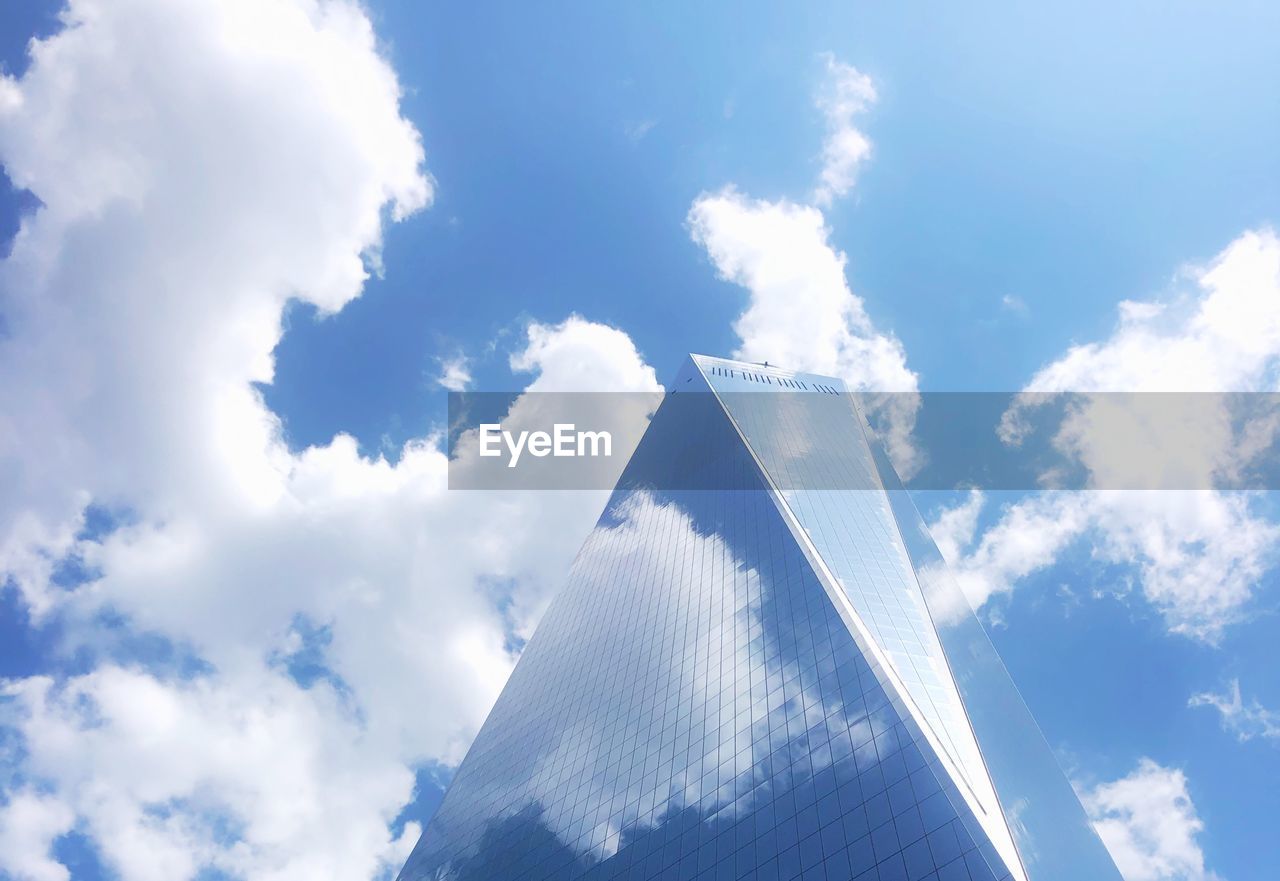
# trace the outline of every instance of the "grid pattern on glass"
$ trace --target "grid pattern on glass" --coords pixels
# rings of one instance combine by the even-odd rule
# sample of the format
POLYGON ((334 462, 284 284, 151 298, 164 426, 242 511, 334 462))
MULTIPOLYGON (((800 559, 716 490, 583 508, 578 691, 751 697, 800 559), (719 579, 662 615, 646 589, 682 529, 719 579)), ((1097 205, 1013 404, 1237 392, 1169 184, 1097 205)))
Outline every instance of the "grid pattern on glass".
POLYGON ((910 561, 851 397, 804 394, 785 384, 788 377, 805 381, 810 388, 834 388, 840 381, 803 374, 791 374, 774 367, 769 393, 744 389, 723 360, 694 356, 694 361, 775 483, 784 487, 784 501, 877 644, 976 803, 990 835, 1018 877, 1024 877, 1011 829, 1006 821, 910 561), (825 486, 845 488, 833 490, 811 489, 825 486))
MULTIPOLYGON (((985 771, 923 597, 899 535, 884 492, 796 488, 782 492, 787 503, 916 703, 969 785, 988 810, 996 810, 994 793, 984 781, 985 771)), ((781 485, 796 487, 823 486, 874 485, 879 479, 849 399, 795 394, 764 395, 729 391, 720 397, 764 466, 781 485)))
POLYGON ((915 506, 875 438, 867 438, 908 555, 918 577, 937 632, 953 668, 967 714, 982 745, 989 774, 1004 803, 1018 806, 1015 822, 1010 825, 1028 876, 1036 881, 1121 881, 1122 877, 1002 663, 986 633, 952 575, 915 506))
POLYGON ((658 413, 609 507, 578 557, 567 585, 550 607, 400 878, 405 879, 649 879, 989 881, 1011 877, 912 717, 882 688, 883 674, 861 653, 782 519, 745 450, 710 395, 670 396, 658 413), (735 474, 741 490, 656 492, 644 489, 647 470, 672 467, 670 454, 686 444, 719 452, 699 460, 707 471, 735 474))

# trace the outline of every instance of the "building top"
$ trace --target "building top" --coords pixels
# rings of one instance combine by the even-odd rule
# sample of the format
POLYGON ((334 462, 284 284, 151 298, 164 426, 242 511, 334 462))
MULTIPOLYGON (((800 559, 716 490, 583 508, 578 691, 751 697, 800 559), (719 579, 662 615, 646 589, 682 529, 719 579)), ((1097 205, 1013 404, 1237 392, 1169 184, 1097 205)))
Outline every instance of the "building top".
POLYGON ((677 390, 691 379, 695 372, 701 374, 716 392, 772 391, 791 392, 809 392, 823 394, 838 395, 849 391, 844 382, 838 378, 791 370, 764 362, 745 362, 698 354, 690 354, 689 359, 672 386, 672 390, 677 390))

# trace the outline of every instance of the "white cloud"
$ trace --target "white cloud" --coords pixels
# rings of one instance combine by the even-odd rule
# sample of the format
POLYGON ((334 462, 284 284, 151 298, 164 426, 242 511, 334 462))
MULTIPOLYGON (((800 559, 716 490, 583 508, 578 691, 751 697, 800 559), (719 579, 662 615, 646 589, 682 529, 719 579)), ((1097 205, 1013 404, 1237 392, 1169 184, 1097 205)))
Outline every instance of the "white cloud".
POLYGON ((1244 703, 1238 679, 1233 679, 1223 693, 1203 692, 1192 696, 1188 702, 1191 707, 1210 706, 1220 713, 1223 728, 1236 736, 1240 742, 1246 742, 1255 738, 1280 741, 1280 713, 1263 706, 1256 698, 1244 703))
MULTIPOLYGON (((448 494, 440 438, 417 439, 395 463, 361 456, 351 436, 294 454, 253 384, 271 380, 284 307, 294 297, 334 311, 359 294, 379 249, 384 224, 425 206, 432 192, 417 131, 399 112, 400 87, 360 6, 341 0, 204 0, 110 4, 77 0, 64 15, 71 26, 36 46, 28 73, 4 84, 0 156, 12 178, 42 199, 2 266, 7 334, 0 349, 0 571, 12 575, 34 616, 63 618, 68 651, 83 647, 103 664, 69 680, 10 680, 7 723, 23 747, 5 758, 38 787, 42 823, 27 823, 21 859, 47 859, 47 841, 74 816, 122 878, 178 881, 208 866, 253 879, 370 877, 402 860, 415 830, 393 840, 387 826, 409 797, 418 762, 457 762, 512 667, 509 639, 528 630, 603 505, 603 493, 448 494), (139 634, 157 635, 202 662, 196 675, 109 660, 139 634), (280 660, 304 643, 309 627, 328 634, 314 651, 328 674, 305 688, 288 676, 280 660), (51 583, 54 562, 73 551, 102 576, 72 591, 51 583), (128 514, 106 537, 76 538, 89 502, 128 514)), ((575 317, 561 325, 533 325, 516 360, 537 387, 658 388, 627 336, 575 317)))
POLYGON ((1119 324, 1105 342, 1072 345, 1064 355, 1039 370, 1027 385, 1027 391, 1115 391, 1138 392, 1255 391, 1275 389, 1280 372, 1280 240, 1270 228, 1243 232, 1206 266, 1186 266, 1178 275, 1190 285, 1167 299, 1119 304, 1119 324))
POLYGON ((70 876, 67 868, 52 858, 51 851, 54 841, 72 830, 75 814, 57 798, 28 789, 22 789, 10 793, 7 803, 0 807, 0 873, 17 881, 67 881, 70 876))
POLYGON ((822 153, 823 166, 820 175, 820 182, 814 194, 815 205, 826 206, 853 189, 858 169, 871 155, 871 142, 854 124, 855 117, 863 113, 875 102, 877 95, 871 79, 851 65, 838 61, 830 52, 822 55, 825 77, 815 101, 825 118, 826 128, 822 153))
POLYGON ((845 276, 847 257, 829 243, 830 232, 819 209, 785 201, 751 200, 729 187, 717 193, 704 193, 693 204, 687 218, 694 241, 705 248, 721 278, 744 287, 750 295, 747 310, 733 324, 741 342, 733 357, 755 361, 769 360, 784 367, 841 376, 857 389, 881 391, 915 391, 918 377, 908 369, 902 344, 892 335, 877 331, 867 314, 862 299, 851 292, 845 276))
MULTIPOLYGON (((215 507, 246 497, 263 504, 279 496, 285 463, 273 449, 278 422, 263 408, 251 383, 270 381, 283 304, 293 296, 333 311, 358 294, 380 244, 383 215, 404 216, 426 204, 432 194, 418 133, 398 112, 399 87, 360 8, 347 2, 214 2, 105 4, 80 0, 62 14, 69 27, 32 47, 32 65, 20 81, 6 81, 15 98, 3 112, 0 151, 8 176, 40 197, 44 207, 24 224, 2 269, 8 339, 0 350, 0 446, 8 486, 0 505, 0 534, 30 534, 66 543, 57 530, 90 496, 111 506, 139 493, 166 507, 194 493, 215 507)), ((37 610, 44 600, 34 586, 44 573, 22 566, 19 586, 37 610)), ((3 564, 21 556, 21 545, 5 541, 3 564)))
MULTIPOLYGON (((952 548, 952 562, 970 600, 979 605, 993 594, 1009 590, 1023 577, 1054 564, 1064 550, 1087 538, 1096 560, 1135 567, 1142 590, 1174 631, 1212 641, 1230 624, 1243 618, 1261 578, 1274 562, 1280 528, 1259 514, 1251 495, 1206 491, 1133 492, 1097 490, 1083 493, 1048 493, 1006 506, 1000 520, 971 549, 952 548)), ((1119 325, 1106 341, 1075 346, 1036 373, 1026 388, 1031 392, 1273 390, 1280 370, 1280 240, 1269 230, 1245 232, 1205 267, 1186 267, 1179 276, 1191 286, 1165 301, 1121 304, 1119 325)), ((1085 468, 1094 486, 1104 487, 1139 479, 1164 487, 1172 474, 1178 485, 1210 485, 1268 445, 1258 435, 1272 430, 1266 418, 1240 431, 1225 397, 1188 398, 1192 407, 1169 407, 1159 395, 1074 397, 1054 439, 1055 446, 1085 468), (1134 444, 1134 437, 1153 437, 1155 444, 1134 444)), ((1006 440, 1018 442, 1027 430, 1026 413, 1046 399, 1034 397, 1007 412, 1001 431, 1006 440)))
POLYGON ((985 495, 980 490, 970 490, 965 500, 952 507, 940 509, 934 520, 928 524, 930 534, 943 557, 949 561, 959 560, 963 553, 972 543, 977 530, 979 517, 985 502, 985 495))
MULTIPOLYGON (((732 356, 749 361, 768 361, 785 368, 838 376, 857 391, 916 392, 918 376, 907 367, 905 349, 895 336, 877 329, 866 312, 863 300, 852 292, 845 277, 846 255, 829 243, 830 232, 820 209, 787 201, 752 200, 730 187, 716 193, 702 193, 691 207, 687 220, 693 240, 705 249, 721 277, 748 290, 748 306, 733 324, 741 343, 732 356)), ((893 395, 886 400, 891 408, 889 445, 899 469, 910 472, 915 454, 908 441, 917 402, 909 395, 893 395)))
POLYGON ((1198 838, 1204 827, 1188 791, 1186 778, 1181 770, 1164 767, 1145 757, 1133 772, 1118 780, 1101 784, 1081 794, 1090 817, 1126 881, 1216 881, 1220 876, 1206 868, 1204 855, 1198 838))
MULTIPOLYGON (((970 526, 984 500, 980 494, 972 496, 962 506, 943 512, 930 528, 969 601, 978 609, 993 596, 1012 591, 1021 579, 1054 565, 1068 548, 1087 540, 1093 560, 1134 569, 1143 594, 1173 631, 1209 641, 1217 640, 1225 627, 1239 620, 1273 557, 1280 528, 1252 514, 1247 497, 1207 492, 1175 492, 1092 491, 1043 493, 1003 506, 1000 519, 977 539, 953 527, 958 521, 970 526)), ((1124 594, 1129 586, 1123 581, 1105 589, 1124 594)))
MULTIPOLYGON (((740 621, 758 612, 761 573, 736 557, 721 535, 699 535, 689 514, 673 503, 660 503, 648 493, 635 493, 614 510, 619 525, 593 534, 573 565, 578 589, 606 595, 622 589, 660 596, 687 610, 688 619, 699 622, 695 585, 676 574, 711 561, 725 569, 741 573, 742 587, 721 617, 701 622, 705 644, 670 655, 655 653, 627 637, 636 622, 600 621, 581 639, 596 646, 583 657, 622 651, 619 666, 627 669, 637 683, 650 688, 654 682, 678 682, 683 693, 697 694, 711 676, 707 657, 747 658, 749 646, 740 621), (617 572, 631 572, 620 584, 594 584, 602 576, 617 580, 617 572)), ((619 829, 655 825, 670 807, 696 806, 704 793, 714 796, 714 807, 703 810, 709 814, 751 791, 752 785, 735 785, 735 768, 722 768, 708 780, 697 773, 678 775, 671 788, 645 799, 644 769, 659 758, 662 741, 645 737, 647 722, 630 711, 630 692, 606 687, 589 676, 584 710, 554 750, 539 758, 538 768, 575 767, 580 778, 591 782, 575 809, 547 817, 557 835, 572 843, 575 820, 594 815, 599 825, 590 846, 603 858, 617 850, 619 829), (619 719, 633 718, 629 733, 638 744, 619 769, 610 765, 609 753, 590 748, 594 743, 627 741, 618 731, 619 719)), ((717 768, 717 754, 736 755, 753 745, 753 718, 746 712, 727 722, 707 712, 708 706, 695 701, 690 714, 679 723, 690 744, 700 744, 710 757, 700 767, 717 768)), ((563 678, 585 675, 544 656, 541 663, 552 665, 545 675, 563 678)), ((646 626, 656 627, 664 611, 636 604, 646 626)), ((736 682, 737 697, 744 707, 750 704, 750 682, 736 682)), ((555 800, 554 794, 535 790, 534 795, 544 803, 555 800)), ((510 781, 503 778, 501 797, 510 799, 510 781)), ((557 776, 533 773, 533 779, 556 781, 557 776)), ((825 713, 813 712, 815 720, 826 719, 825 713)))
MULTIPOLYGON (((803 743, 807 730, 820 725, 831 731, 832 747, 813 756, 816 771, 840 758, 839 735, 844 735, 845 751, 872 741, 871 724, 822 699, 817 689, 803 683, 797 664, 776 653, 761 652, 749 637, 764 617, 788 615, 787 604, 772 590, 771 573, 759 571, 735 553, 730 535, 699 531, 696 512, 643 491, 625 496, 610 512, 611 527, 593 532, 574 562, 569 590, 633 608, 633 618, 603 617, 578 633, 570 651, 528 657, 548 680, 573 679, 577 685, 575 712, 551 749, 536 756, 536 763, 512 750, 487 752, 485 773, 471 780, 484 790, 464 798, 514 806, 554 803, 565 769, 584 784, 571 803, 543 815, 542 820, 565 844, 599 860, 613 855, 623 839, 660 824, 671 811, 692 810, 703 816, 738 817, 754 808, 768 778, 766 757, 787 737, 786 716, 803 706, 804 727, 789 733, 803 743), (658 739, 649 735, 647 717, 634 711, 635 693, 671 689, 684 696, 685 709, 667 724, 673 733, 658 739), (630 636, 658 628, 673 615, 697 631, 697 638, 660 653, 630 636), (735 573, 735 589, 708 606, 697 584, 680 573, 703 568, 735 573), (689 744, 688 768, 676 770, 670 785, 652 786, 652 769, 672 762, 672 740, 689 744), (724 665, 752 673, 728 680, 719 694, 737 710, 725 715, 720 699, 706 700, 706 685, 724 665), (762 701, 758 690, 765 677, 785 684, 785 702, 762 701), (617 659, 609 669, 593 669, 582 661, 609 653, 617 659), (719 757, 752 755, 750 772, 719 757), (626 669, 631 689, 619 689, 612 670, 626 669), (661 595, 661 605, 635 601, 661 595), (608 747, 628 744, 622 755, 608 747)), ((537 728, 556 712, 554 702, 547 707, 519 710, 537 728)))
POLYGON ((437 380, 438 385, 450 391, 459 392, 465 391, 470 385, 473 379, 470 369, 469 359, 464 354, 458 354, 450 358, 442 359, 440 366, 440 374, 437 380))
MULTIPOLYGON (((510 635, 527 636, 603 504, 603 493, 447 493, 445 456, 433 440, 412 443, 397 464, 361 458, 351 437, 292 456, 285 491, 276 505, 212 513, 193 504, 162 523, 147 521, 80 549, 104 576, 64 602, 91 639, 93 615, 105 607, 124 613, 135 630, 158 632, 189 646, 217 669, 190 682, 167 681, 142 671, 102 668, 28 702, 32 713, 16 724, 31 755, 29 766, 85 818, 96 840, 112 839, 105 854, 126 878, 152 878, 128 844, 173 858, 161 865, 166 878, 187 878, 203 865, 251 878, 368 878, 399 860, 417 836, 392 841, 386 826, 410 796, 413 766, 425 761, 457 763, 511 670, 510 635), (323 681, 303 690, 269 660, 297 650, 296 615, 332 631, 321 660, 344 687, 336 694, 323 681), (203 815, 228 816, 241 837, 224 848, 203 815), (142 760, 130 751, 145 742, 155 778, 131 770, 142 760), (115 706, 86 718, 71 711, 86 701, 115 706), (174 821, 157 826, 151 814, 162 805, 174 821), (227 770, 228 755, 246 765, 243 777, 227 770), (168 719, 172 727, 151 731, 148 718, 168 719), (494 606, 504 596, 512 604, 504 616, 494 606)), ((539 383, 548 375, 633 375, 648 389, 654 378, 623 334, 575 318, 561 326, 531 326, 541 350, 516 354, 539 383), (597 328, 622 350, 574 343, 569 368, 559 359, 558 329, 591 337, 597 328)))
MULTIPOLYGON (((919 377, 907 367, 904 347, 894 335, 875 328, 861 298, 852 292, 845 275, 847 256, 832 245, 822 208, 786 200, 751 199, 731 185, 715 192, 704 192, 691 204, 686 220, 693 241, 705 249, 722 279, 744 287, 750 293, 747 308, 733 324, 741 343, 732 357, 749 361, 768 361, 784 368, 841 377, 857 392, 916 392, 919 377)), ((826 76, 815 100, 827 123, 821 183, 812 197, 816 206, 824 206, 853 187, 856 169, 870 154, 870 143, 852 121, 876 100, 871 79, 828 53, 822 56, 826 76)), ((913 394, 864 397, 899 472, 910 476, 921 463, 910 437, 919 403, 913 394)))
POLYGON ((1075 396, 1053 442, 1088 468, 1096 486, 1114 486, 1140 475, 1151 486, 1169 485, 1170 474, 1179 486, 1213 486, 1215 476, 1230 476, 1267 445, 1277 429, 1274 416, 1241 420, 1233 410, 1234 399, 1219 395, 1180 395, 1173 398, 1147 393, 1256 392, 1275 390, 1280 379, 1280 241, 1270 229, 1244 232, 1206 266, 1186 266, 1180 273, 1181 284, 1166 300, 1120 303, 1118 324, 1107 341, 1071 346, 1063 356, 1038 370, 1025 389, 1035 394, 1011 408, 1000 426, 1003 438, 1017 443, 1026 431, 1025 413, 1045 404, 1055 392, 1122 392, 1138 394, 1075 396))
POLYGON ((652 392, 661 389, 654 371, 644 360, 627 333, 610 326, 586 320, 577 315, 573 315, 558 325, 532 323, 527 329, 527 346, 510 357, 510 366, 516 372, 537 374, 526 388, 527 392, 581 392, 606 390, 616 392, 652 392))
POLYGON ((203 867, 215 868, 237 877, 265 879, 372 877, 399 855, 387 825, 412 792, 413 772, 391 757, 352 747, 367 735, 338 695, 324 684, 306 691, 283 676, 265 670, 169 683, 143 672, 107 665, 57 686, 44 678, 30 678, 7 688, 29 753, 27 771, 57 782, 59 798, 76 809, 106 862, 125 878, 155 881, 193 877, 203 867), (215 827, 220 818, 231 818, 236 841, 226 845, 215 827), (350 805, 379 806, 378 810, 350 810, 350 805))

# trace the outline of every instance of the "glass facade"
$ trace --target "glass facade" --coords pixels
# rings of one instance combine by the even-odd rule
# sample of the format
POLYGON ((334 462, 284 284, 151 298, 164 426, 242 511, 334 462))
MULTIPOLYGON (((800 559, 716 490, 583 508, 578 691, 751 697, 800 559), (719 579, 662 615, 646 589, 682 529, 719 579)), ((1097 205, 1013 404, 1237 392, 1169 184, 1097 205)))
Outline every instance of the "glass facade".
MULTIPOLYGON (((1120 878, 1083 816, 1064 779, 1027 714, 1000 719, 1007 706, 985 705, 983 724, 1029 726, 1055 780, 1040 790, 1025 780, 1045 773, 1045 763, 990 763, 981 726, 965 712, 970 692, 983 687, 955 670, 947 633, 934 624, 937 572, 926 545, 901 535, 906 501, 840 382, 695 356, 686 364, 655 416, 559 595, 555 598, 400 876, 401 881, 579 879, 721 879, 725 881, 980 881, 1120 878), (1025 855, 1050 828, 1020 820, 1065 810, 1064 820, 1083 821, 1086 835, 1035 852, 1086 851, 1073 875, 1025 855), (784 469, 813 469, 812 487, 831 469, 860 469, 868 490, 778 490, 773 476, 784 469), (1035 804, 1005 802, 1001 781, 1035 804)), ((1001 700, 1016 694, 988 643, 974 677, 1005 676, 1001 700)), ((967 620, 948 631, 967 653, 978 623, 966 606, 967 620)), ((1006 732, 1002 744, 1032 743, 1006 732)))

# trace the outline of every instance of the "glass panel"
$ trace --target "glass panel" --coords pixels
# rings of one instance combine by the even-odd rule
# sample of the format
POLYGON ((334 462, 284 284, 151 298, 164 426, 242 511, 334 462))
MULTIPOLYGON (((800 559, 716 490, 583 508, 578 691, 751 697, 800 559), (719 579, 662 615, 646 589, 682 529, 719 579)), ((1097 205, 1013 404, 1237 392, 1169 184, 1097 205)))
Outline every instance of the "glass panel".
POLYGON ((1005 808, 1024 864, 1032 881, 1075 881, 1082 878, 1121 881, 1121 877, 992 644, 938 550, 911 499, 902 486, 880 444, 872 439, 871 446, 910 559, 919 577, 936 629, 947 655, 970 720, 983 749, 986 764, 1005 808))
POLYGON ((699 363, 733 420, 766 471, 783 490, 785 502, 888 661, 904 689, 958 775, 988 833, 1018 877, 1023 877, 1012 838, 981 756, 905 548, 851 398, 843 393, 839 380, 758 368, 748 372, 723 372, 717 360, 699 358, 699 363), (748 377, 754 372, 773 380, 762 384, 748 377))
POLYGON ((885 671, 864 653, 811 567, 747 451, 712 395, 685 389, 664 402, 559 595, 554 600, 400 877, 405 881, 553 879, 828 879, 983 879, 1011 877, 915 720, 885 683, 885 671), (656 491, 674 467, 687 470, 690 489, 656 491))

